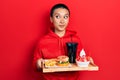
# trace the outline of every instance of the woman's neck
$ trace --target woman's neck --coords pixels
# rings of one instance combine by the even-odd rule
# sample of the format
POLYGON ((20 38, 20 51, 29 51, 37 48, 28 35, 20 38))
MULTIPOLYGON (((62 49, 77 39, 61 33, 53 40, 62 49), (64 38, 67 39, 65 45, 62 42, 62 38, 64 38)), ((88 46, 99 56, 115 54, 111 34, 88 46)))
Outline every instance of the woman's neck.
POLYGON ((66 31, 65 30, 63 31, 56 31, 55 29, 55 35, 56 33, 59 37, 63 37, 64 36, 66 31))

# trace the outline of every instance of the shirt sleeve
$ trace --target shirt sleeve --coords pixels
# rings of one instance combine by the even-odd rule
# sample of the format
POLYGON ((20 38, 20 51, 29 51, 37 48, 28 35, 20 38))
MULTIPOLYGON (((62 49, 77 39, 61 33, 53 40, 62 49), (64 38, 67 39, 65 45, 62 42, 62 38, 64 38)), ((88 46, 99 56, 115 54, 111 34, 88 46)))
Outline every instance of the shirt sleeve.
POLYGON ((33 67, 36 71, 37 69, 37 60, 41 58, 42 58, 42 52, 39 44, 34 51, 33 58, 33 63, 32 61, 33 67))

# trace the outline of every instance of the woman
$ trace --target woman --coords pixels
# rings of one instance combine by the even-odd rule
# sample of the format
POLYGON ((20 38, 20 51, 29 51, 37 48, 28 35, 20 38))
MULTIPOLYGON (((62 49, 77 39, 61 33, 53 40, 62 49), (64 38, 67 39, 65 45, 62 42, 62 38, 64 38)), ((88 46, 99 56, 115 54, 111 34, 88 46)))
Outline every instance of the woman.
MULTIPOLYGON (((77 50, 77 55, 78 55, 82 48, 82 46, 79 38, 78 37, 77 35, 76 37, 76 32, 69 29, 68 29, 67 25, 68 26, 70 15, 70 11, 68 7, 66 5, 62 4, 57 4, 51 9, 50 16, 50 21, 51 21, 53 25, 54 26, 50 28, 49 33, 40 40, 38 45, 35 51, 34 56, 33 64, 35 69, 40 70, 42 68, 41 63, 42 59, 46 59, 55 58, 62 55, 67 55, 67 51, 66 44, 67 42, 71 42, 71 40, 78 43, 77 50)), ((78 72, 66 72, 46 73, 42 73, 42 71, 40 71, 41 73, 42 80, 79 80, 79 76, 78 72)))

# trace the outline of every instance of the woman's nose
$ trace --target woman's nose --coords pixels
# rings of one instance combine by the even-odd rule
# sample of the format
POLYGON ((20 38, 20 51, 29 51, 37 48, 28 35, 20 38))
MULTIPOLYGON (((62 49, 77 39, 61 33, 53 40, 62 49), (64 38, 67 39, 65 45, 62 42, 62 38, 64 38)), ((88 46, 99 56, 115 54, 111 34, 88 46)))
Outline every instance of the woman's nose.
POLYGON ((60 23, 64 24, 62 23, 65 23, 65 21, 66 20, 62 19, 61 18, 60 23))

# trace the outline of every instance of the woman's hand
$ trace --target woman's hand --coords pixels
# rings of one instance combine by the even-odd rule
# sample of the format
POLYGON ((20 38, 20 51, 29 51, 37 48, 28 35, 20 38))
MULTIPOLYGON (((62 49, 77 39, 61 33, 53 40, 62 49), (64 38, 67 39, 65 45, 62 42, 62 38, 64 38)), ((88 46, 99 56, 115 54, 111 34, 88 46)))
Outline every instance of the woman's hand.
POLYGON ((94 61, 92 57, 88 56, 88 60, 90 61, 90 64, 94 64, 94 61))
POLYGON ((37 65, 37 69, 40 70, 42 69, 43 65, 42 66, 43 62, 43 59, 41 57, 39 60, 38 58, 36 65, 37 65))

